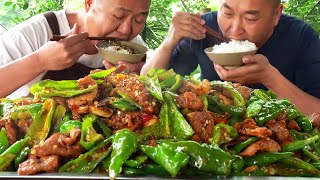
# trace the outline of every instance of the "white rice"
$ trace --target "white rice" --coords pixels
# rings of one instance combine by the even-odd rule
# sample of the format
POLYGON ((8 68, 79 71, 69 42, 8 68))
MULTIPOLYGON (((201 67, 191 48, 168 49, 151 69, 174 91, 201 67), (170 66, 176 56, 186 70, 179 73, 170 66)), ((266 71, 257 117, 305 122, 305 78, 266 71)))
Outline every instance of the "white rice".
POLYGON ((244 52, 251 51, 256 49, 256 45, 254 43, 247 41, 249 40, 241 41, 236 40, 232 40, 228 43, 224 43, 224 42, 219 45, 217 45, 213 46, 213 48, 212 52, 215 53, 231 53, 244 52))
POLYGON ((127 49, 122 48, 121 46, 113 45, 112 46, 104 47, 102 48, 104 49, 111 52, 114 52, 126 54, 132 54, 132 52, 127 49))

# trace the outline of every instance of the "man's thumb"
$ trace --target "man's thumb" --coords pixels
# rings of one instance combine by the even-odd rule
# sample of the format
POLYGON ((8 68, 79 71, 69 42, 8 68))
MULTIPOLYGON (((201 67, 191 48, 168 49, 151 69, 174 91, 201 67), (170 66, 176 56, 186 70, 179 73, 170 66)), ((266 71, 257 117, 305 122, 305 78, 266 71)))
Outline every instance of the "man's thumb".
POLYGON ((79 32, 79 27, 77 23, 75 23, 73 27, 70 31, 71 32, 69 32, 63 35, 68 36, 72 34, 78 34, 79 32))

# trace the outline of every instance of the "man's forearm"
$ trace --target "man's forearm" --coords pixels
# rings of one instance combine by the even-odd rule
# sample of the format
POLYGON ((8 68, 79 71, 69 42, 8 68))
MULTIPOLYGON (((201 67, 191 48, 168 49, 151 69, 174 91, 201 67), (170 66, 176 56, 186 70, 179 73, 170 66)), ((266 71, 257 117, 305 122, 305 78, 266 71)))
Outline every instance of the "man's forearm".
POLYGON ((288 80, 280 73, 276 70, 275 71, 273 78, 269 81, 270 83, 264 85, 274 93, 278 95, 278 98, 286 98, 290 100, 301 112, 307 115, 309 115, 315 112, 320 112, 320 99, 319 99, 308 94, 304 92, 288 80))
POLYGON ((172 52, 174 47, 170 47, 166 45, 166 40, 164 40, 160 46, 160 47, 156 49, 152 59, 149 59, 146 63, 142 68, 141 70, 141 74, 146 74, 151 68, 166 69, 169 65, 169 64, 171 57, 172 52))
POLYGON ((39 75, 44 72, 42 67, 40 63, 38 63, 36 53, 32 53, 32 54, 25 56, 10 63, 2 66, 0 68, 0 80, 0 97, 5 97, 13 92, 17 89, 30 81, 35 78, 39 75))

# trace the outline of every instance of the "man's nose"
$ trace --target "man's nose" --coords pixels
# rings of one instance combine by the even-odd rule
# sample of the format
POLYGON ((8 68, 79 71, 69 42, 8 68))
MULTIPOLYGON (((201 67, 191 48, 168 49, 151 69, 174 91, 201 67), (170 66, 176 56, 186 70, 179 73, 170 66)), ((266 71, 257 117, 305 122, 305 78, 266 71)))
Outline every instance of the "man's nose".
POLYGON ((131 19, 127 18, 129 19, 125 19, 120 25, 117 30, 119 32, 120 32, 123 37, 121 38, 128 39, 130 37, 132 30, 132 24, 131 19))
POLYGON ((244 29, 242 25, 242 23, 240 19, 237 19, 233 20, 233 21, 231 25, 230 32, 232 34, 230 34, 233 38, 237 38, 237 37, 241 36, 242 33, 243 35, 244 29))

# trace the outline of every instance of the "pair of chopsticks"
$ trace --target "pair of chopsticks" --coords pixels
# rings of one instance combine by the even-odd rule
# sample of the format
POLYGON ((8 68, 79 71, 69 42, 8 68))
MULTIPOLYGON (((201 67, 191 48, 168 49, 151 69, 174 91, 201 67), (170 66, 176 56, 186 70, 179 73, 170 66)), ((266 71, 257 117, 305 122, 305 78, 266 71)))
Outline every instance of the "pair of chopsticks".
MULTIPOLYGON (((91 40, 100 40, 111 41, 115 40, 114 38, 106 37, 90 37, 89 35, 88 39, 91 40)), ((53 38, 49 40, 52 41, 58 41, 67 37, 69 36, 54 35, 53 34, 53 38)))
MULTIPOLYGON (((212 36, 215 37, 223 42, 228 42, 232 41, 228 38, 220 34, 213 29, 206 25, 204 25, 204 29, 205 28, 207 33, 212 36)), ((184 8, 187 12, 191 13, 191 12, 187 6, 186 5, 184 1, 185 0, 180 0, 184 8)))

